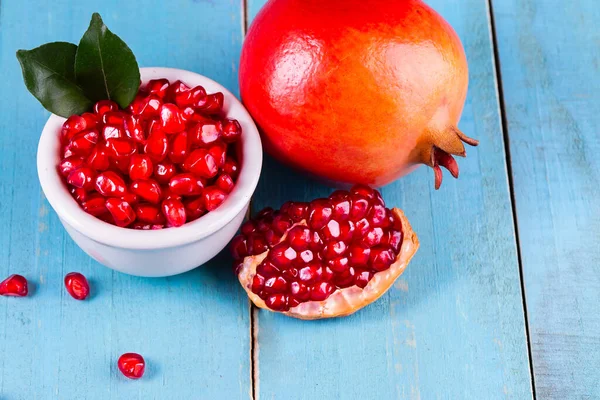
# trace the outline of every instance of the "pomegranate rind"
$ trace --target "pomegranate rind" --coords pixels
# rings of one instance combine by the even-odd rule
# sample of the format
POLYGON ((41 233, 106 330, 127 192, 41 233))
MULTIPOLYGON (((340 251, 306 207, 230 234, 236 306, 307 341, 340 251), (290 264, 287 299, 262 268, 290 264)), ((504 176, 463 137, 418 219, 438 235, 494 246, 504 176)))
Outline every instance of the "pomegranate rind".
MULTIPOLYGON (((288 316, 305 320, 309 320, 347 316, 368 305, 375 301, 387 291, 404 271, 419 248, 419 240, 402 210, 395 208, 391 210, 395 218, 402 223, 403 239, 400 251, 394 263, 387 270, 376 273, 364 289, 354 286, 337 290, 326 299, 322 301, 310 301, 302 303, 282 313, 288 316)), ((239 281, 253 303, 258 307, 272 311, 259 296, 251 291, 251 283, 257 268, 267 256, 268 251, 261 254, 245 258, 238 274, 239 281)))

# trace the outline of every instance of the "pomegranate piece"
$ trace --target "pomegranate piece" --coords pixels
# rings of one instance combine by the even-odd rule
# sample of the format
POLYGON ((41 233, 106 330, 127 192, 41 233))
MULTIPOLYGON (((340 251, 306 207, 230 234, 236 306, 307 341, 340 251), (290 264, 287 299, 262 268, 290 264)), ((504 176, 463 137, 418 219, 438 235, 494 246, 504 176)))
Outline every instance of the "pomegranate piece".
POLYGON ((85 276, 80 273, 72 272, 65 275, 64 281, 65 287, 67 291, 74 299, 79 300, 84 300, 88 297, 90 289, 89 284, 85 276))
POLYGON ((130 379, 138 379, 142 377, 144 373, 145 369, 145 362, 144 358, 140 355, 136 353, 125 353, 119 357, 117 365, 122 374, 126 377, 130 379))
POLYGON ((348 315, 374 301, 385 292, 402 273, 419 246, 418 240, 400 209, 387 209, 379 193, 371 188, 357 186, 348 191, 335 191, 329 198, 313 200, 309 203, 289 202, 283 205, 279 211, 267 208, 242 226, 240 235, 233 239, 231 247, 239 280, 253 302, 259 307, 281 312, 294 317, 305 319, 327 318, 348 315), (352 213, 354 199, 358 202, 357 212, 352 213))
POLYGON ((0 283, 0 295, 5 296, 24 297, 28 295, 28 283, 25 277, 21 276, 22 275, 13 274, 1 282, 0 283))
POLYGON ((466 97, 469 77, 467 59, 458 35, 446 21, 423 1, 389 1, 327 0, 327 6, 315 7, 316 1, 278 0, 270 2, 254 20, 243 43, 239 69, 240 92, 249 112, 260 127, 265 149, 277 158, 324 180, 349 185, 366 181, 380 187, 414 170, 417 163, 425 164, 434 170, 434 188, 440 188, 443 168, 458 177, 458 166, 453 156, 465 157, 465 144, 477 146, 477 141, 467 137, 457 128, 466 97), (311 131, 327 133, 318 135, 307 134, 307 126, 311 131), (333 78, 330 71, 344 71, 333 78), (291 77, 303 77, 292 84, 291 77), (319 48, 317 57, 314 43, 318 43, 319 48), (386 50, 374 51, 373 46, 386 50))

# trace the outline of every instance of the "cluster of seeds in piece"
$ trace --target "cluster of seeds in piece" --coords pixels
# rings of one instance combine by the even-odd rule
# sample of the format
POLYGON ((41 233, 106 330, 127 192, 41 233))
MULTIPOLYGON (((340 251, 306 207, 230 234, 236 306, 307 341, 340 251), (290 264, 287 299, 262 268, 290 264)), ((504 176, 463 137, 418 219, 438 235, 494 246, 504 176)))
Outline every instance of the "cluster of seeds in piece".
POLYGON ((242 226, 241 233, 232 241, 231 250, 239 268, 245 257, 261 254, 268 251, 266 257, 257 267, 250 289, 262 299, 271 310, 284 311, 308 301, 323 301, 337 290, 353 286, 364 288, 377 272, 387 270, 397 259, 403 238, 401 223, 393 215, 391 210, 387 209, 379 192, 365 186, 357 185, 349 191, 336 191, 327 198, 314 200, 310 203, 292 202, 285 203, 278 212, 268 207, 242 226))
POLYGON ((222 93, 207 94, 202 86, 190 88, 180 81, 171 83, 165 79, 150 80, 127 109, 121 110, 116 103, 104 99, 95 104, 93 112, 72 116, 66 120, 61 131, 62 154, 58 169, 74 198, 86 212, 112 224, 137 229, 157 229, 180 226, 216 209, 233 189, 239 170, 236 142, 240 140, 242 129, 238 121, 222 117, 224 97, 222 93))

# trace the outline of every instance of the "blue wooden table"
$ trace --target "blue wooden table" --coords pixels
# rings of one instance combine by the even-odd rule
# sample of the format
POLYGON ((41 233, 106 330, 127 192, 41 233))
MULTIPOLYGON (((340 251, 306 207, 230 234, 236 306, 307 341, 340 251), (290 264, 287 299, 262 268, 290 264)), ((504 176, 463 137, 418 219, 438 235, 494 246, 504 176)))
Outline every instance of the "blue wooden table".
MULTIPOLYGON (((229 255, 223 253, 207 265, 180 276, 161 279, 144 279, 113 272, 92 261, 71 241, 41 193, 35 170, 35 150, 39 134, 48 114, 25 89, 14 51, 54 40, 77 41, 86 28, 91 13, 99 10, 108 26, 131 46, 142 66, 168 66, 196 71, 219 81, 237 94, 237 65, 246 26, 263 4, 263 0, 185 0, 129 2, 114 0, 0 0, 0 278, 16 272, 28 277, 33 286, 32 295, 24 299, 0 298, 0 400, 35 399, 477 399, 600 399, 600 28, 600 8, 595 0, 428 0, 455 27, 464 44, 470 65, 470 89, 460 128, 482 143, 461 161, 461 179, 446 181, 439 193, 433 190, 431 171, 424 168, 382 190, 387 201, 404 209, 421 240, 421 249, 402 278, 378 302, 348 318, 307 323, 252 308, 230 269, 229 255), (141 381, 128 381, 117 371, 116 360, 123 352, 139 352, 147 358, 147 373, 141 381), (62 278, 69 271, 80 271, 90 279, 93 288, 90 301, 74 302, 63 289, 62 278)), ((331 190, 266 159, 253 211, 291 199, 309 199, 326 194, 331 190)))

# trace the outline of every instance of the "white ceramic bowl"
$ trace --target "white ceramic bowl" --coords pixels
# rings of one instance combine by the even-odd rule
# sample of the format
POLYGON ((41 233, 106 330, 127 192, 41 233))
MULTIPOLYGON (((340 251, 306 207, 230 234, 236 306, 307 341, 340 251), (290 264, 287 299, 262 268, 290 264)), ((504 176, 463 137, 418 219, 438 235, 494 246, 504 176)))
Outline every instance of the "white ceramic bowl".
POLYGON ((158 78, 167 78, 172 82, 178 79, 190 86, 202 85, 210 93, 219 91, 224 93, 224 109, 229 117, 237 119, 241 124, 243 131, 241 143, 241 170, 234 189, 219 208, 192 222, 177 228, 149 231, 120 228, 104 222, 84 212, 71 196, 57 171, 59 159, 59 132, 65 119, 54 115, 49 118, 42 132, 38 148, 37 163, 39 179, 45 195, 72 239, 90 256, 105 266, 128 274, 151 277, 168 276, 186 272, 210 260, 228 244, 242 223, 252 195, 258 182, 262 164, 262 150, 260 138, 254 122, 242 104, 223 86, 203 76, 189 71, 167 68, 141 68, 142 83, 158 78))

